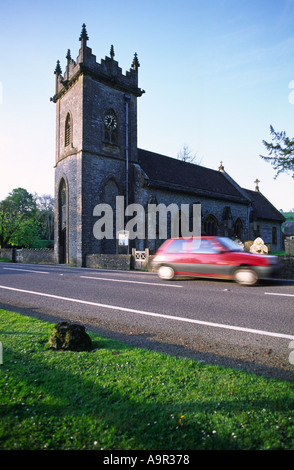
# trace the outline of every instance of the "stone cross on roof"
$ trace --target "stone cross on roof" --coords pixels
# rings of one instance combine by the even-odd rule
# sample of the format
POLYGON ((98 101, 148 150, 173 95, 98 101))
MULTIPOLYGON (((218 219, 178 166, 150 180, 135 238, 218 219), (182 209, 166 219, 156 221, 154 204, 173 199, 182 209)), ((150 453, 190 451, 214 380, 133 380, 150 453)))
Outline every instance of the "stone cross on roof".
POLYGON ((256 184, 255 189, 256 192, 259 192, 259 188, 258 183, 261 181, 257 179, 253 182, 256 184))

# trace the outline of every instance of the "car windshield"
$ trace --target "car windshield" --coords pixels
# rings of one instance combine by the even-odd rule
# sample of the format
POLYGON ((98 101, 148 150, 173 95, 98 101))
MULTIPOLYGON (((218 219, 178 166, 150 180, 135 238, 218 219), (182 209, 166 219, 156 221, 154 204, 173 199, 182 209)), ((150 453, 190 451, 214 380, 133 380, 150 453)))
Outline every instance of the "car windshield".
POLYGON ((228 238, 224 237, 219 237, 218 239, 221 243, 227 250, 228 251, 235 251, 240 252, 244 251, 242 247, 239 244, 232 240, 228 238))

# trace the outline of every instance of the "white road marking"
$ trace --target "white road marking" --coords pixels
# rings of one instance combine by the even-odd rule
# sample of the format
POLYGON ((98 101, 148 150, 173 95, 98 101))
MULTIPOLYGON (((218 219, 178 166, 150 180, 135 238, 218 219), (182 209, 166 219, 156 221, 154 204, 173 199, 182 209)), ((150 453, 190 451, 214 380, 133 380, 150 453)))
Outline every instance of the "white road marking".
POLYGON ((99 280, 115 282, 130 283, 139 284, 143 284, 151 286, 170 287, 180 288, 184 287, 180 285, 168 284, 164 284, 147 282, 141 281, 123 280, 106 278, 102 277, 101 277, 81 276, 80 277, 80 278, 89 279, 99 280))
POLYGON ((4 267, 3 269, 7 270, 11 270, 25 272, 29 272, 41 274, 49 274, 49 272, 46 272, 34 270, 19 268, 12 268, 4 267))
POLYGON ((167 319, 176 321, 202 325, 206 326, 238 331, 243 332, 268 336, 279 338, 283 338, 292 340, 294 339, 294 335, 290 335, 247 328, 209 322, 174 316, 145 311, 123 307, 106 304, 97 303, 83 300, 76 299, 50 294, 26 290, 4 286, 0 286, 1 289, 9 290, 24 293, 40 296, 52 298, 56 299, 61 300, 104 308, 108 309, 121 311, 143 315, 161 318, 167 320, 167 319))
POLYGON ((294 297, 294 294, 290 294, 276 293, 270 293, 266 292, 263 294, 268 295, 283 296, 294 297))

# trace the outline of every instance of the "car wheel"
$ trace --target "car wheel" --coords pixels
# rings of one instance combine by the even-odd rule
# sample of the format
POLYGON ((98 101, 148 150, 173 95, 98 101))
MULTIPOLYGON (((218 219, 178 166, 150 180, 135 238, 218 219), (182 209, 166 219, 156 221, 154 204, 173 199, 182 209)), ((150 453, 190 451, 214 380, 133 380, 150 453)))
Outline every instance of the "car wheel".
POLYGON ((258 279, 257 273, 252 269, 248 267, 240 267, 235 271, 234 275, 234 279, 238 284, 250 286, 254 285, 257 283, 258 279))
POLYGON ((158 274, 159 278, 166 280, 172 280, 174 277, 174 271, 172 267, 164 265, 161 265, 158 270, 158 274))

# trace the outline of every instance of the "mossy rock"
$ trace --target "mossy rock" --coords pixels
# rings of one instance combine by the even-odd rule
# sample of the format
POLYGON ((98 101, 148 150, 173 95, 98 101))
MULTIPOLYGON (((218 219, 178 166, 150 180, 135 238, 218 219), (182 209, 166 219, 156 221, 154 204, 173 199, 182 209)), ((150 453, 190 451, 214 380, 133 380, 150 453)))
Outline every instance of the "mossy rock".
POLYGON ((74 323, 64 321, 56 324, 53 329, 51 335, 49 339, 49 347, 53 349, 63 350, 80 351, 90 351, 92 348, 92 343, 91 339, 85 330, 84 326, 74 323))

